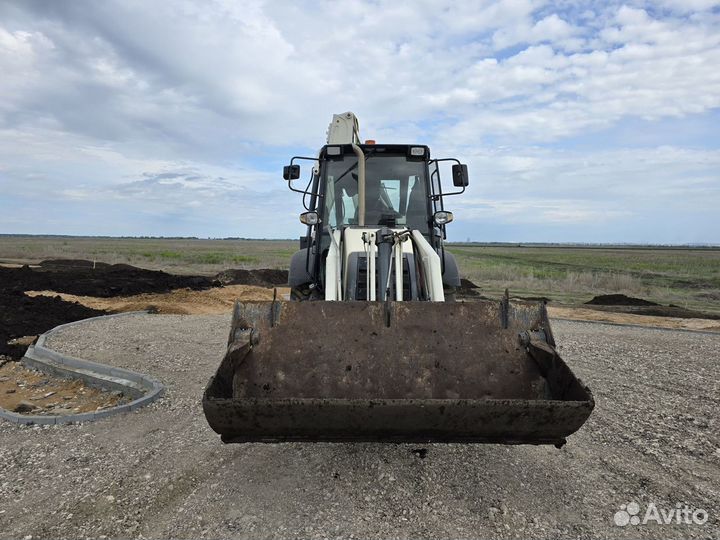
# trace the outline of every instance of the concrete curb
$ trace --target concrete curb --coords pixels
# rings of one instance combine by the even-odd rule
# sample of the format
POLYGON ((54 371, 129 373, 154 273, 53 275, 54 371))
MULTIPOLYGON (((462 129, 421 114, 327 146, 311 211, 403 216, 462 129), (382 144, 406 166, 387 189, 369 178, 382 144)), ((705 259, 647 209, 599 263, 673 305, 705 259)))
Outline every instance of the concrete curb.
POLYGON ((39 336, 36 343, 30 346, 21 362, 28 367, 63 378, 80 378, 89 386, 118 390, 133 397, 132 402, 99 411, 67 415, 48 416, 24 415, 0 408, 0 417, 14 423, 23 424, 49 425, 91 421, 107 417, 119 413, 133 411, 158 399, 164 392, 165 386, 153 377, 120 368, 113 367, 59 353, 46 346, 47 338, 63 329, 95 320, 144 314, 144 311, 139 311, 101 316, 60 325, 39 336))

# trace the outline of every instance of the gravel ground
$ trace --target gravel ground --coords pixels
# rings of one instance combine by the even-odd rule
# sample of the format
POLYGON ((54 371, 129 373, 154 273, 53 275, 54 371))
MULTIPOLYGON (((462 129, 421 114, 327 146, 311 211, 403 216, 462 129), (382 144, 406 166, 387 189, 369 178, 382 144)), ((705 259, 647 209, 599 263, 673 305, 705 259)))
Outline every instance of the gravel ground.
POLYGON ((66 538, 103 537, 187 538, 274 537, 594 538, 717 537, 720 531, 720 369, 718 361, 719 335, 555 321, 554 328, 562 356, 595 393, 597 407, 587 424, 560 450, 550 447, 483 445, 428 445, 425 459, 409 445, 355 444, 281 444, 223 445, 205 422, 200 403, 203 388, 223 355, 230 316, 141 315, 96 321, 66 330, 51 339, 50 347, 85 358, 144 372, 162 380, 169 388, 163 399, 141 410, 92 423, 45 427, 21 427, 0 421, 0 537, 66 538), (706 525, 614 525, 613 515, 631 500, 640 504, 642 515, 650 502, 667 511, 682 502, 710 513, 706 525))

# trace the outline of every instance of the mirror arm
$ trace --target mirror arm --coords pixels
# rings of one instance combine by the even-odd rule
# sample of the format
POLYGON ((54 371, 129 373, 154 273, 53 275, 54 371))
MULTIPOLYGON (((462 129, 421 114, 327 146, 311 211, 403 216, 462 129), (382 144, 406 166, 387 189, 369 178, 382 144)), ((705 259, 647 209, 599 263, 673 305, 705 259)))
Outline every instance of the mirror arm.
MULTIPOLYGON (((311 186, 312 180, 312 174, 310 181, 304 191, 297 189, 292 186, 292 180, 287 180, 288 188, 292 191, 298 193, 303 194, 303 199, 308 195, 313 195, 313 192, 307 189, 311 186)), ((295 160, 304 160, 320 162, 318 158, 307 157, 301 156, 295 156, 291 159, 290 164, 291 166, 295 164, 295 160)), ((303 206, 308 210, 309 210, 305 204, 303 200, 303 206)), ((316 196, 320 196, 319 194, 315 194, 316 196)))
MULTIPOLYGON (((433 201, 440 201, 443 197, 448 196, 463 194, 466 190, 466 186, 463 186, 461 190, 452 192, 443 192, 436 194, 432 194, 427 197, 433 201)), ((454 162, 459 165, 462 165, 460 161, 456 158, 444 158, 440 159, 435 159, 431 161, 437 162, 446 161, 450 161, 454 162)))
POLYGON ((453 192, 445 192, 441 194, 431 195, 430 194, 429 198, 434 201, 438 201, 442 198, 448 196, 463 194, 465 192, 466 188, 464 185, 461 190, 453 192))
POLYGON ((453 195, 457 195, 462 194, 466 191, 466 186, 463 186, 461 190, 443 194, 447 196, 453 195))

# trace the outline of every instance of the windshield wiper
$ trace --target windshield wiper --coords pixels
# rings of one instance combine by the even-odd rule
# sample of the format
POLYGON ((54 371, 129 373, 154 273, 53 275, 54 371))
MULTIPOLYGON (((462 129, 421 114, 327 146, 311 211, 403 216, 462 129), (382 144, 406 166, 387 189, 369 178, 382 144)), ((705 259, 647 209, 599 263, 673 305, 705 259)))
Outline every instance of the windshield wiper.
MULTIPOLYGON (((357 161, 356 161, 336 179, 335 179, 334 183, 336 183, 341 180, 341 179, 355 168, 357 167, 358 163, 357 161)), ((365 156, 365 161, 366 161, 374 155, 375 155, 376 151, 377 150, 370 150, 365 156)), ((357 177, 356 180, 357 182, 357 177)))

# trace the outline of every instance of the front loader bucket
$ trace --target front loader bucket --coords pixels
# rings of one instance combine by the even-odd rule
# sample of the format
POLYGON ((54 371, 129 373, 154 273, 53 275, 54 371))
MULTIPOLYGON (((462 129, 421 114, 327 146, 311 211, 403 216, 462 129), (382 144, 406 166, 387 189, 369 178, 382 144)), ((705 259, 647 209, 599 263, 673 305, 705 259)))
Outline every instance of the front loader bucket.
POLYGON ((577 379, 556 352, 544 305, 504 301, 458 303, 428 302, 239 302, 235 305, 228 350, 215 376, 210 380, 203 399, 204 412, 210 426, 227 442, 326 441, 457 442, 564 444, 565 438, 581 427, 595 406, 590 390, 577 379))

